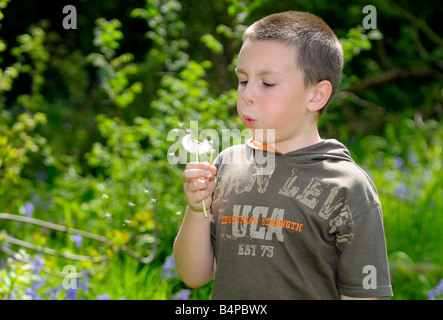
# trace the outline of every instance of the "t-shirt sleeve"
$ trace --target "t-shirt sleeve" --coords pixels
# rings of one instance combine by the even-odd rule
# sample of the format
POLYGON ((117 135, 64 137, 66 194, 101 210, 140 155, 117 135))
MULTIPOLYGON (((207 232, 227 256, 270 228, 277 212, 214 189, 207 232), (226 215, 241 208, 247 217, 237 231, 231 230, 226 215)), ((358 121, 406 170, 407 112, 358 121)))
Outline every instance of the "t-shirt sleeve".
POLYGON ((383 223, 382 211, 379 203, 374 203, 364 211, 355 215, 348 223, 344 224, 339 228, 337 236, 338 259, 337 268, 337 278, 339 294, 351 297, 363 298, 366 297, 387 297, 392 296, 392 288, 390 283, 390 279, 386 249, 386 244, 383 223), (342 243, 339 239, 345 239, 342 243))

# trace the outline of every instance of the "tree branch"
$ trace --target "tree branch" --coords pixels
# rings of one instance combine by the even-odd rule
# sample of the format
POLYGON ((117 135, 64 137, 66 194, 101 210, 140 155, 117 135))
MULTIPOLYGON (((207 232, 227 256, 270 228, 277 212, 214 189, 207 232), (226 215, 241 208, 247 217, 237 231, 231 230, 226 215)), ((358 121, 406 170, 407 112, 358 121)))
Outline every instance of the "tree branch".
POLYGON ((402 7, 393 1, 389 1, 393 8, 394 8, 403 16, 407 19, 415 26, 419 29, 433 42, 437 45, 439 46, 443 46, 443 39, 429 27, 425 21, 415 16, 407 10, 402 7))
POLYGON ((84 231, 72 228, 69 228, 65 226, 56 224, 33 218, 16 215, 14 214, 0 213, 0 219, 7 220, 11 220, 28 223, 40 226, 46 228, 58 231, 76 234, 78 234, 84 237, 111 245, 113 243, 105 237, 97 235, 84 231))
POLYGON ((52 249, 39 246, 33 244, 25 241, 14 238, 8 235, 6 235, 5 241, 10 243, 41 252, 48 254, 59 256, 68 259, 73 260, 84 261, 99 262, 104 261, 108 259, 108 255, 104 255, 97 257, 93 257, 73 254, 67 253, 62 253, 52 249))
MULTIPOLYGON (((111 246, 112 250, 118 252, 124 252, 142 263, 147 264, 151 263, 155 257, 158 245, 158 241, 156 240, 150 254, 146 257, 142 257, 137 253, 128 248, 127 245, 130 241, 119 247, 114 247, 112 241, 105 237, 80 230, 63 226, 33 218, 4 213, 0 213, 0 220, 11 220, 28 223, 36 225, 53 230, 81 235, 81 236, 104 243, 107 245, 111 246)), ((53 255, 55 255, 74 260, 89 261, 95 262, 106 261, 109 257, 106 255, 95 257, 84 256, 65 253, 61 253, 53 249, 46 248, 21 240, 6 235, 5 241, 11 243, 30 249, 53 255)), ((155 232, 154 237, 157 239, 157 233, 155 232)))
POLYGON ((432 70, 428 68, 416 68, 408 70, 395 68, 384 72, 364 79, 351 85, 346 91, 355 92, 365 90, 369 88, 383 85, 394 81, 399 79, 410 78, 420 78, 430 76, 432 75, 432 70))

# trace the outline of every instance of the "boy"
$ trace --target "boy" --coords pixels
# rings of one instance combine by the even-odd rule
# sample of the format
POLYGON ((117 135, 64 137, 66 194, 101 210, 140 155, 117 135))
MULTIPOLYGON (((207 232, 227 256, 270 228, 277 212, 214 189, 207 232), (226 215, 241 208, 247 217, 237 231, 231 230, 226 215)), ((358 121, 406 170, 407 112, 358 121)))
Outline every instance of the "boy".
POLYGON ((365 172, 355 164, 346 148, 336 140, 321 140, 317 128, 318 120, 339 85, 343 66, 343 53, 337 38, 331 29, 318 17, 305 12, 284 12, 265 17, 249 27, 245 32, 236 70, 239 81, 237 107, 238 114, 251 132, 253 138, 242 145, 236 145, 221 152, 212 166, 206 163, 189 163, 183 174, 184 193, 188 204, 183 222, 174 244, 174 253, 178 274, 187 285, 197 288, 215 277, 212 299, 324 299, 375 298, 392 295, 387 260, 381 206, 374 186, 365 172), (263 172, 263 162, 256 161, 259 153, 274 157, 271 170, 263 172), (211 212, 210 219, 205 219, 202 210, 202 199, 211 212))

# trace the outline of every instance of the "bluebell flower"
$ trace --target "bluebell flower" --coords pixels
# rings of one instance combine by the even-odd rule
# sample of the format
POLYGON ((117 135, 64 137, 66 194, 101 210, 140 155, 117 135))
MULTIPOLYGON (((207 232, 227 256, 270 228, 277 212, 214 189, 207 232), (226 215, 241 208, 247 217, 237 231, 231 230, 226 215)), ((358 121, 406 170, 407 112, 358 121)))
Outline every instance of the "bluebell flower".
POLYGON ((409 193, 407 188, 405 184, 399 184, 395 189, 395 191, 398 197, 402 199, 407 199, 409 193))
POLYGON ((56 300, 58 295, 61 291, 61 286, 59 285, 55 287, 50 287, 46 290, 45 294, 48 298, 50 300, 56 300))
POLYGON ((83 290, 86 294, 89 293, 88 284, 89 277, 88 276, 87 272, 82 272, 82 277, 80 281, 79 282, 79 289, 83 290))
POLYGON ((394 168, 399 169, 401 169, 404 165, 404 160, 400 157, 395 156, 394 158, 393 156, 393 164, 394 168))
POLYGON ((71 300, 77 300, 77 289, 75 288, 68 288, 70 289, 66 289, 65 295, 64 299, 71 300))
POLYGON ((30 288, 26 288, 25 290, 25 294, 31 297, 32 300, 42 300, 42 298, 39 293, 38 293, 36 289, 30 288))
POLYGON ((386 176, 384 177, 388 180, 393 180, 395 177, 394 172, 390 170, 387 170, 384 175, 386 176))
POLYGON ((188 300, 191 293, 191 290, 185 289, 183 289, 176 294, 171 297, 173 301, 174 300, 188 300))
POLYGON ((162 269, 161 276, 164 279, 171 279, 177 277, 177 273, 175 271, 175 260, 173 255, 171 255, 166 258, 166 259, 162 269))
POLYGON ((104 293, 106 294, 98 295, 94 298, 97 300, 110 300, 110 295, 108 293, 104 293))
POLYGON ((34 211, 34 205, 30 202, 25 202, 23 206, 20 208, 21 214, 22 212, 25 216, 29 218, 33 216, 32 215, 34 211))
POLYGON ((30 267, 31 271, 35 274, 39 273, 41 271, 44 264, 44 262, 43 258, 42 258, 40 253, 36 255, 34 259, 32 259, 30 263, 30 267))
POLYGON ((408 152, 407 156, 408 162, 414 166, 418 165, 418 159, 419 161, 417 154, 413 151, 409 151, 411 152, 408 152))
POLYGON ((48 177, 46 172, 44 171, 39 171, 38 173, 37 171, 36 178, 37 180, 44 183, 46 182, 48 177))
POLYGON ((443 300, 443 278, 438 285, 436 287, 429 291, 428 296, 429 300, 443 300))
POLYGON ((75 234, 71 236, 71 239, 74 243, 77 248, 80 248, 82 243, 83 238, 82 236, 78 234, 75 234))
POLYGON ((45 280, 43 279, 38 279, 37 281, 33 282, 32 287, 35 290, 37 290, 45 285, 45 280))

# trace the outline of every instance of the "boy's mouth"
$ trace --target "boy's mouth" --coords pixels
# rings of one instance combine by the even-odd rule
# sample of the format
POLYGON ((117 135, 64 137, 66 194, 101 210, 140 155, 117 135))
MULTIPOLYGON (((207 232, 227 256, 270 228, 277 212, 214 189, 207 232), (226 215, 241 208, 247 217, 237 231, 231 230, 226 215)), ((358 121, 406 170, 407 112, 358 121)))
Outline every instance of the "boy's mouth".
POLYGON ((250 128, 254 126, 257 121, 257 120, 248 115, 243 115, 243 123, 244 123, 246 127, 250 128))

